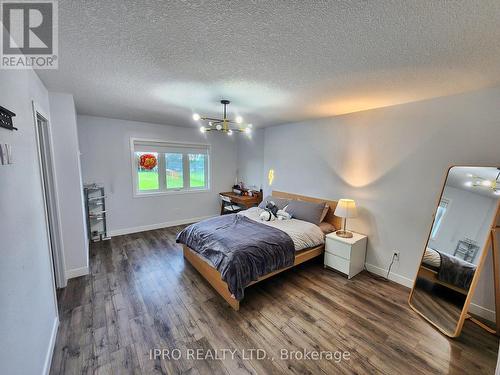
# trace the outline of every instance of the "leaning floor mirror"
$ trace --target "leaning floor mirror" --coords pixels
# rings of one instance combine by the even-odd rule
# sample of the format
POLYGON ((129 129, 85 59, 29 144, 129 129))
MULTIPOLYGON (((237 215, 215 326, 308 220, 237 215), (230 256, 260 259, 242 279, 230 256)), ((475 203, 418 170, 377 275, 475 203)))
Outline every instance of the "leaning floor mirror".
MULTIPOLYGON (((468 312, 470 302, 488 251, 493 251, 495 283, 498 284, 498 248, 496 234, 498 228, 500 193, 500 170, 496 167, 468 167, 456 166, 449 169, 435 213, 432 227, 421 260, 409 299, 409 304, 413 309, 447 336, 454 337, 460 335, 465 319, 469 317, 468 312)), ((495 290, 495 295, 498 307, 499 296, 498 285, 494 287, 492 279, 491 290, 495 290)))

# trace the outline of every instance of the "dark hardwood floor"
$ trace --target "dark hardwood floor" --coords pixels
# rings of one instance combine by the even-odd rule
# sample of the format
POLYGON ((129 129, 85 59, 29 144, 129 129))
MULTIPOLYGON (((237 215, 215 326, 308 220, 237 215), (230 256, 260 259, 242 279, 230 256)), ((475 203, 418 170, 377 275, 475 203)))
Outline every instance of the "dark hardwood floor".
POLYGON ((68 287, 59 292, 60 324, 51 370, 52 374, 271 374, 291 373, 300 374, 370 373, 401 374, 494 374, 499 341, 470 322, 466 322, 461 338, 453 340, 444 337, 407 306, 408 289, 364 272, 349 281, 336 273, 324 269, 321 263, 310 262, 248 288, 239 312, 233 311, 183 258, 181 247, 175 244, 175 235, 181 226, 113 238, 91 246, 91 275, 70 280, 68 287), (350 357, 339 362, 332 359, 315 360, 311 359, 293 360, 280 358, 281 349, 297 351, 338 351, 350 353, 350 357), (152 349, 179 349, 182 356, 179 360, 149 358, 152 349), (210 353, 223 357, 221 349, 236 350, 234 360, 228 351, 225 360, 210 358, 210 353), (264 359, 256 359, 264 350, 266 355, 264 359), (200 354, 208 359, 195 359, 200 354))

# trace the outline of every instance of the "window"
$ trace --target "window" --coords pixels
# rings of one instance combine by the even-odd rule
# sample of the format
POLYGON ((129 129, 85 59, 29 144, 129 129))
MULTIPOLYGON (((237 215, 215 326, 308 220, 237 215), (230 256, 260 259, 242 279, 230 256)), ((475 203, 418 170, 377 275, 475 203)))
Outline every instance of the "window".
POLYGON ((183 168, 183 153, 165 153, 166 167, 166 189, 181 189, 184 187, 183 168))
POLYGON ((193 144, 185 144, 157 141, 151 141, 131 139, 133 166, 134 194, 139 195, 149 195, 157 193, 161 194, 177 192, 204 191, 209 189, 209 145, 193 144))
POLYGON ((443 220, 445 214, 449 203, 448 199, 442 198, 439 205, 437 209, 435 218, 431 232, 431 239, 435 239, 436 238, 443 220))

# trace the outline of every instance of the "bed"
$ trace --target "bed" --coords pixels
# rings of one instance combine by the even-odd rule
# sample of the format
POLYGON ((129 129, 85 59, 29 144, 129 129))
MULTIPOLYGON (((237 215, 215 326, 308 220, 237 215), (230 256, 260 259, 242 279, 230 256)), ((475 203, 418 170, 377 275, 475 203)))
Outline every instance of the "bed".
POLYGON ((470 263, 446 253, 440 252, 427 246, 425 250, 421 265, 418 274, 419 277, 424 278, 433 282, 439 284, 463 294, 467 295, 469 290, 470 285, 476 269, 476 265, 470 263))
MULTIPOLYGON (((183 244, 184 257, 211 285, 227 302, 234 310, 238 310, 244 295, 244 289, 259 282, 302 263, 322 255, 324 250, 324 235, 318 227, 313 224, 306 225, 292 220, 270 222, 265 224, 257 221, 259 212, 257 207, 234 215, 226 215, 191 225, 183 230, 178 236, 177 241, 183 244), (251 253, 253 263, 242 271, 242 267, 238 262, 242 259, 248 258, 246 252, 251 253), (221 255, 217 250, 220 246, 224 246, 232 252, 230 257, 221 255), (322 238, 318 240, 318 229, 322 238), (217 229, 212 231, 211 226, 217 229), (235 278, 238 282, 235 286, 235 278)), ((338 202, 329 200, 276 191, 272 191, 272 197, 316 203, 325 202, 330 207, 323 221, 329 223, 337 229, 341 226, 340 218, 335 217, 333 213, 338 202)))

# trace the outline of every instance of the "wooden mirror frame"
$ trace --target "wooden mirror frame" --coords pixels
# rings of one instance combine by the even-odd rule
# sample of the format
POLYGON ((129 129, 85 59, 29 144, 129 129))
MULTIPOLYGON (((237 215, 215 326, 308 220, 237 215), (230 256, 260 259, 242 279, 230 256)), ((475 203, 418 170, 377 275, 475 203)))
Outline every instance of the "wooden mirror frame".
MULTIPOLYGON (((497 224, 500 219, 500 196, 497 202, 496 212, 493 217, 487 239, 482 250, 481 255, 465 301, 458 321, 454 332, 451 334, 432 321, 415 307, 411 304, 411 299, 414 292, 419 270, 421 266, 425 253, 425 249, 429 242, 432 230, 436 217, 437 208, 443 195, 451 168, 460 167, 499 168, 496 166, 474 165, 452 165, 447 169, 441 191, 438 197, 433 214, 433 218, 420 260, 408 300, 409 306, 417 313, 441 332, 447 336, 454 338, 459 336, 462 330, 465 319, 469 317, 468 312, 469 306, 481 273, 489 248, 492 247, 493 253, 494 282, 497 283, 497 276, 498 267, 495 263, 498 257, 496 251, 500 250, 495 248, 496 232, 498 228, 497 224)), ((498 311, 500 299, 499 292, 499 286, 495 285, 495 295, 497 323, 497 328, 496 333, 499 334, 499 323, 500 311, 498 311)))

